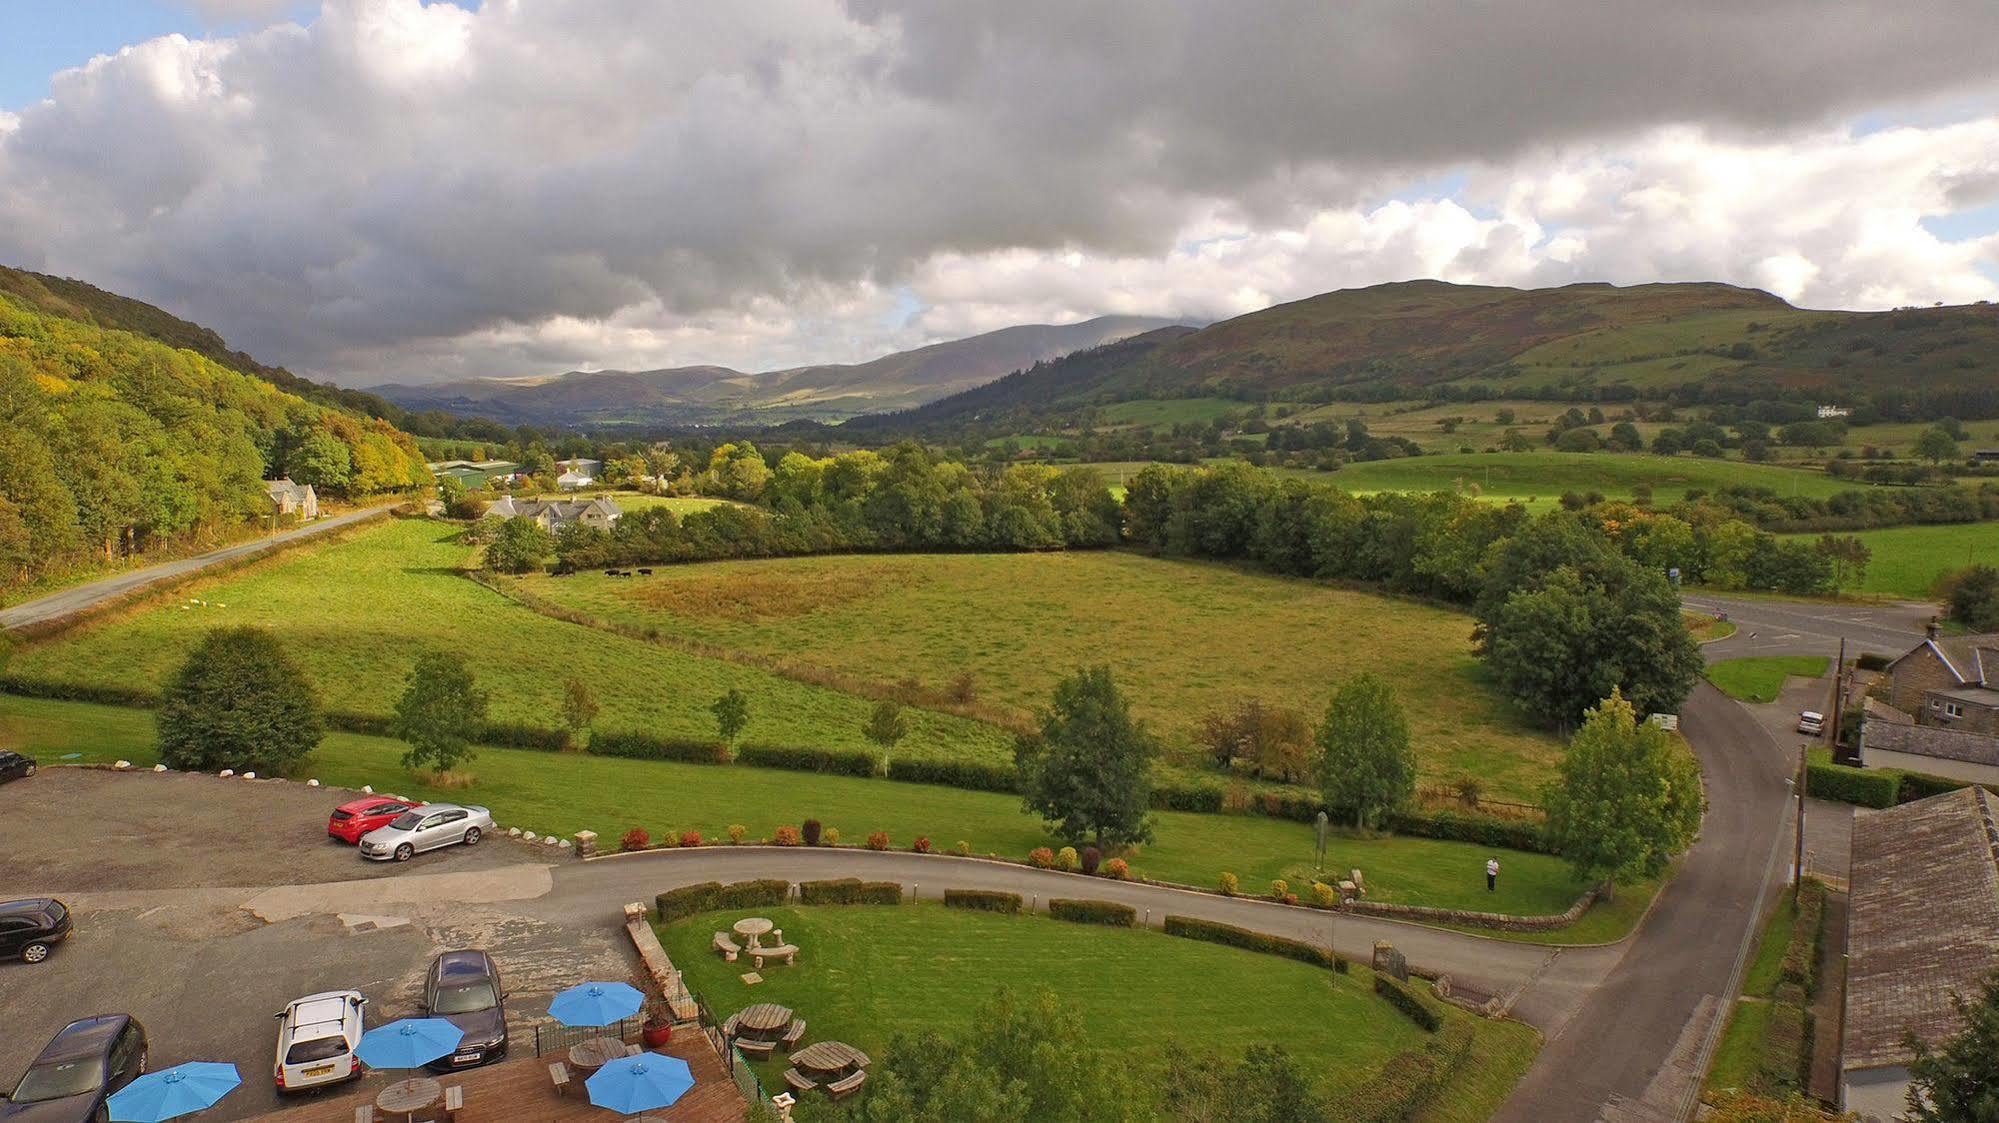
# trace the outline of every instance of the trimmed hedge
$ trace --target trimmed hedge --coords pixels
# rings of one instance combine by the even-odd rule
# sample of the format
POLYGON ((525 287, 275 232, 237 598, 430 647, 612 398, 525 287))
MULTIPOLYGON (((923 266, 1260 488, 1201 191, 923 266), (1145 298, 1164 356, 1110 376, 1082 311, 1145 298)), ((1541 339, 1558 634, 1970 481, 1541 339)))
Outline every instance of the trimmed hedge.
POLYGON ((658 917, 661 922, 671 922, 691 915, 716 909, 723 886, 718 882, 713 881, 675 888, 658 894, 655 900, 658 917))
POLYGON ((803 882, 799 883, 799 899, 801 904, 873 904, 896 905, 903 902, 903 886, 894 882, 865 882, 857 878, 846 878, 803 882))
POLYGON ((1418 1112, 1455 1078, 1471 1051, 1476 1036, 1471 1023, 1454 1020, 1421 1048, 1408 1050, 1390 1059, 1380 1072, 1359 1091, 1345 1099, 1336 1118, 1354 1123, 1399 1123, 1418 1112))
POLYGON ((873 755, 863 750, 800 746, 744 745, 737 751, 737 760, 744 764, 775 769, 865 777, 874 776, 876 764, 873 755))
POLYGON ((889 764, 888 775, 890 779, 916 783, 926 783, 980 791, 1017 792, 1017 775, 1013 765, 994 762, 922 759, 895 756, 889 764))
POLYGON ((790 883, 782 879, 753 879, 729 884, 723 887, 717 897, 717 908, 727 909, 772 907, 784 904, 790 893, 790 883))
POLYGON ((1817 969, 1823 935, 1826 889, 1823 883, 1815 879, 1806 879, 1800 888, 1797 916, 1793 923, 1780 966, 1780 978, 1798 985, 1807 996, 1815 992, 1818 981, 1817 969))
POLYGON ((631 759, 664 760, 709 764, 720 763, 727 749, 713 740, 695 740, 683 738, 667 738, 635 731, 611 731, 597 730, 591 734, 587 750, 590 754, 631 759))
POLYGON ((1553 848, 1542 825, 1535 822, 1503 819, 1447 812, 1424 813, 1401 811, 1386 815, 1381 826, 1393 833, 1541 853, 1553 853, 1553 848))
POLYGON ((1897 803, 1906 803, 1936 795, 1943 794, 1971 786, 1971 782, 1915 772, 1903 771, 1900 776, 1900 783, 1897 794, 1897 803))
POLYGON ((1118 927, 1136 927, 1137 911, 1132 905, 1106 901, 1051 898, 1048 904, 1050 916, 1055 919, 1081 923, 1090 923, 1118 927))
POLYGON ((1169 915, 1164 919, 1165 934, 1221 944, 1297 960, 1345 973, 1350 969, 1347 960, 1328 949, 1235 926, 1191 917, 1169 915))
POLYGON ((1220 784, 1192 783, 1165 783, 1153 785, 1150 795, 1150 805, 1153 809, 1213 813, 1222 811, 1225 791, 1220 784))
POLYGON ((1864 769, 1821 763, 1810 763, 1807 769, 1807 792, 1811 797, 1845 802, 1878 809, 1895 806, 1902 782, 1901 774, 1891 770, 1864 769))
POLYGON ((1436 1011, 1425 1004, 1409 989, 1390 976, 1377 973, 1374 980, 1374 990, 1379 995, 1426 1032, 1436 1033, 1442 1024, 1442 1018, 1436 1011))
POLYGON ((996 891, 949 889, 944 892, 943 901, 945 907, 1010 914, 1017 914, 1023 911, 1024 901, 1020 894, 996 891))

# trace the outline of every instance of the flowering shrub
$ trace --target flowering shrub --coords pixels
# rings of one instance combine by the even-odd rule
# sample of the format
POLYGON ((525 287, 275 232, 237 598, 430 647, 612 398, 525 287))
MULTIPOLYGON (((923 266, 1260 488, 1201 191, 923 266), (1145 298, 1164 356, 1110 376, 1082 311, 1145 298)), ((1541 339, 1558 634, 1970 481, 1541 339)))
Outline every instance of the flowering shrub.
POLYGON ((691 829, 681 832, 679 839, 679 845, 683 847, 698 847, 702 845, 702 836, 698 830, 691 829))
POLYGON ((931 842, 926 836, 919 836, 912 842, 912 851, 918 853, 930 853, 932 845, 931 842))
POLYGON ((1270 884, 1270 894, 1273 899, 1282 900, 1289 894, 1289 885, 1284 879, 1274 879, 1270 884))
POLYGON ((973 852, 970 843, 964 840, 960 840, 954 848, 957 854, 961 856, 968 856, 973 852))
POLYGON ((663 831, 657 840, 657 845, 662 848, 675 848, 678 844, 678 835, 670 828, 663 831))
POLYGON ((1291 905, 1296 905, 1300 902, 1297 894, 1287 892, 1281 899, 1284 904, 1291 905))
POLYGON ((1097 847, 1091 846, 1085 848, 1080 855, 1082 873, 1093 875, 1098 872, 1102 857, 1101 852, 1097 847))
POLYGON ((1335 902, 1335 889, 1330 885, 1323 882, 1314 882, 1311 887, 1312 899, 1315 906, 1322 908, 1332 908, 1335 902))
POLYGON ((621 838, 621 849, 628 852, 646 850, 650 845, 650 837, 648 832, 640 827, 633 827, 626 831, 621 838))
POLYGON ((802 823, 802 836, 804 845, 817 847, 821 844, 822 832, 822 825, 817 819, 809 818, 802 823))
POLYGON ((801 840, 798 828, 790 825, 784 825, 778 827, 774 833, 773 840, 778 846, 796 846, 800 845, 801 840))
POLYGON ((1113 858, 1104 864, 1103 869, 1105 875, 1116 880, 1128 880, 1130 875, 1128 863, 1123 858, 1113 858))
POLYGON ((732 845, 741 843, 747 833, 747 829, 744 825, 738 824, 731 824, 727 829, 727 833, 731 841, 732 845))
POLYGON ((1045 846, 1033 849, 1028 856, 1028 860, 1031 865, 1040 869, 1051 869, 1054 864, 1054 855, 1051 849, 1045 846))
POLYGON ((866 843, 869 849, 877 851, 882 851, 887 849, 889 845, 889 836, 885 830, 875 830, 867 836, 866 843))
POLYGON ((1236 874, 1224 871, 1218 879, 1218 889, 1224 896, 1235 896, 1239 886, 1239 880, 1236 874))
POLYGON ((1065 871, 1073 871, 1078 865, 1078 854, 1075 848, 1070 846, 1064 846, 1055 856, 1055 868, 1065 871))
POLYGON ((841 835, 837 828, 827 827, 823 833, 823 844, 827 846, 836 846, 839 844, 841 835))

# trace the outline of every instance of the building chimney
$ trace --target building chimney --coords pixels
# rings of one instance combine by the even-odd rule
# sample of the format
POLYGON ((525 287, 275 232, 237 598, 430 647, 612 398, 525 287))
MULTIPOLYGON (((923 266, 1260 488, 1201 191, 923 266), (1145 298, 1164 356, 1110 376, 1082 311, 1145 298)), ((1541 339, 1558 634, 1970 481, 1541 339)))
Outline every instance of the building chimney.
POLYGON ((1926 624, 1926 634, 1929 639, 1936 639, 1939 633, 1939 622, 1936 617, 1932 617, 1926 624))

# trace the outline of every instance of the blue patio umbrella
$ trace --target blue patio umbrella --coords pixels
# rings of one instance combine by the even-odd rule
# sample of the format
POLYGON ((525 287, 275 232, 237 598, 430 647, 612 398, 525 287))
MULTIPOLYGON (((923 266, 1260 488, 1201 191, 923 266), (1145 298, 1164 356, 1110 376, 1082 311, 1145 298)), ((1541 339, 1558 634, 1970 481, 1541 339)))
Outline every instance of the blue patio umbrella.
POLYGON ((208 1109, 242 1082, 234 1064, 211 1062, 191 1062, 144 1074, 108 1098, 111 1120, 156 1123, 208 1109))
POLYGON ((638 1012, 643 1006, 645 996, 636 988, 624 982, 588 982, 565 989, 550 1002, 549 1015, 567 1027, 594 1027, 611 1025, 638 1012))
POLYGON ((386 1069, 413 1069, 451 1053, 462 1039, 463 1031, 444 1018, 404 1018, 365 1032, 355 1052, 370 1067, 386 1069))
POLYGON ((674 1104, 695 1082, 687 1063, 679 1058, 647 1052, 610 1061, 587 1079, 586 1086, 591 1104, 624 1114, 631 1114, 653 1110, 674 1104))

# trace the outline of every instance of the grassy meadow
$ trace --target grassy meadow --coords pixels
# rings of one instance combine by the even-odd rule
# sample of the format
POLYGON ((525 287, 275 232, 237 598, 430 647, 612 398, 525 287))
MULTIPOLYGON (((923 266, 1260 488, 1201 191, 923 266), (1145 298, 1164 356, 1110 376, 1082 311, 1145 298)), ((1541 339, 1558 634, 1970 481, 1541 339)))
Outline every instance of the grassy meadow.
MULTIPOLYGON (((1396 1053, 1423 1046, 1428 1036, 1374 993, 1365 968, 1346 975, 1277 957, 1134 929, 1075 924, 1038 916, 1008 916, 921 903, 898 906, 821 906, 760 909, 802 950, 796 966, 767 968, 755 988, 743 984, 741 964, 725 964, 709 947, 711 935, 750 913, 742 909, 696 915, 658 928, 663 946, 718 1018, 759 1002, 779 1002, 809 1021, 807 1041, 836 1040, 856 1046, 879 1062, 895 1034, 964 1033, 997 988, 1008 987, 1023 1000, 1048 987, 1081 1022, 1090 1037, 1151 1078, 1163 1073, 1165 1045, 1175 1040, 1196 1054, 1236 1059, 1253 1044, 1279 1044, 1334 1097, 1357 1093, 1396 1053), (1227 986, 1199 985, 1196 980, 1220 980, 1227 986)), ((1517 1023, 1472 1020, 1479 1039, 1472 1052, 1510 1057, 1508 1087, 1534 1053, 1534 1031, 1517 1023)), ((1462 1102, 1478 1098, 1484 1083, 1474 1078, 1447 1085, 1441 1097, 1462 1102)), ((781 1054, 756 1066, 767 1086, 778 1086, 786 1063, 781 1054)), ((1472 1016, 1439 1006, 1450 1020, 1472 1016)))
POLYGON ((1299 710, 1315 722, 1339 680, 1366 669, 1384 677, 1401 691, 1425 778, 1440 782, 1468 772, 1484 779, 1489 797, 1532 802, 1560 753, 1558 741, 1525 723, 1484 679, 1471 651, 1469 618, 1443 609, 1206 563, 1152 559, 1124 552, 1076 552, 1037 554, 871 555, 720 562, 660 569, 650 577, 608 579, 599 573, 515 579, 519 588, 597 618, 697 643, 885 683, 911 680, 939 690, 968 673, 980 700, 1026 722, 1062 676, 1085 664, 1108 662, 1140 715, 1183 755, 1192 754, 1200 716, 1248 697, 1299 710))
MULTIPOLYGON (((559 725, 564 682, 571 675, 588 682, 602 708, 596 727, 692 737, 715 735, 710 703, 731 686, 750 696, 751 720, 744 739, 754 742, 869 747, 860 731, 873 706, 866 699, 762 671, 550 619, 468 579, 460 570, 470 556, 453 526, 425 521, 395 520, 335 544, 295 551, 235 573, 209 579, 19 650, 8 669, 12 674, 64 683, 159 687, 208 629, 249 623, 273 630, 314 680, 329 710, 387 715, 417 654, 429 649, 464 655, 480 687, 489 692, 493 720, 559 725)), ((898 752, 956 758, 1011 759, 1011 736, 995 726, 930 711, 911 711, 911 733, 898 752)))
POLYGON ((1630 498, 1639 484, 1650 485, 1656 505, 1678 502, 1690 488, 1711 491, 1733 484, 1766 487, 1780 495, 1822 497, 1868 485, 1834 479, 1819 472, 1779 466, 1681 456, 1666 457, 1650 454, 1566 453, 1546 452, 1454 454, 1354 463, 1320 478, 1353 492, 1471 490, 1490 499, 1556 499, 1564 492, 1599 492, 1611 498, 1630 498))
MULTIPOLYGON (((655 838, 693 828, 709 839, 725 839, 727 826, 741 823, 753 838, 768 838, 778 826, 818 818, 854 845, 878 828, 899 848, 925 836, 941 851, 966 841, 974 852, 1020 859, 1036 846, 1059 846, 1036 817, 1024 813, 1017 796, 934 786, 743 767, 688 764, 485 747, 464 767, 476 777, 470 788, 445 790, 419 784, 402 766, 400 740, 331 731, 296 775, 351 789, 368 785, 421 798, 472 801, 491 807, 499 823, 564 836, 589 828, 612 844, 630 826, 644 826, 655 838)), ((1372 898, 1386 901, 1537 915, 1564 911, 1585 888, 1559 859, 1538 854, 1508 851, 1498 893, 1486 893, 1482 872, 1488 850, 1468 844, 1395 836, 1359 836, 1336 830, 1328 843, 1326 869, 1363 868, 1372 898)), ((1157 812, 1154 841, 1129 857, 1136 875, 1207 887, 1225 870, 1239 874, 1244 892, 1259 892, 1280 876, 1302 886, 1313 867, 1314 835, 1311 825, 1259 816, 1157 812)), ((137 709, 0 695, 0 743, 54 764, 73 753, 78 763, 125 759, 147 768, 157 761, 151 714, 137 709)), ((1618 896, 1649 897, 1649 891, 1633 888, 1618 896)))
POLYGON ((1754 703, 1767 703, 1775 700, 1787 678, 1793 676, 1816 678, 1825 675, 1831 660, 1824 656, 1761 656, 1723 660, 1708 665, 1705 674, 1714 685, 1733 698, 1754 703))
MULTIPOLYGON (((1863 580, 1848 592, 1912 599, 1927 599, 1940 575, 1977 563, 1999 566, 1999 522, 1901 527, 1854 532, 1873 553, 1863 580)), ((1818 539, 1816 534, 1791 536, 1809 541, 1818 539)))

